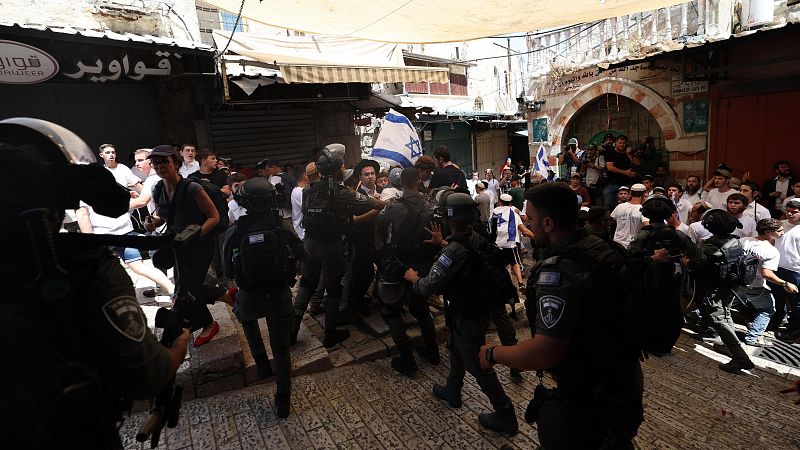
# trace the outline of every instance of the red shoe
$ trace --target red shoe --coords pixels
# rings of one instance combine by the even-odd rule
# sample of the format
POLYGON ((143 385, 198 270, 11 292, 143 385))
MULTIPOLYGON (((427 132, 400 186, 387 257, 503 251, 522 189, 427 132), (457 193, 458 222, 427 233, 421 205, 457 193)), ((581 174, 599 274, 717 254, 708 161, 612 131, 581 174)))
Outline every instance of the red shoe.
POLYGON ((220 329, 219 324, 214 320, 211 325, 211 330, 209 334, 204 337, 199 337, 195 339, 193 345, 195 348, 203 346, 207 343, 218 333, 220 329))
POLYGON ((236 296, 238 292, 238 287, 232 287, 227 290, 227 293, 232 300, 231 306, 234 306, 236 302, 236 296))

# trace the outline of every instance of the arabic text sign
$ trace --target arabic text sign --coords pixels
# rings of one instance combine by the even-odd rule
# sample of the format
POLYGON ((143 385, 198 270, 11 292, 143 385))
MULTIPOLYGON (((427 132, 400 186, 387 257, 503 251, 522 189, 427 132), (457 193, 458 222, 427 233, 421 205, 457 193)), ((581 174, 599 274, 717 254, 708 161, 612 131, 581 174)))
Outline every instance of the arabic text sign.
POLYGON ((672 77, 671 90, 673 96, 689 94, 693 93, 706 92, 708 89, 708 81, 682 81, 682 77, 679 75, 675 75, 672 77))
POLYGON ((161 76, 169 76, 172 72, 172 65, 168 58, 171 56, 177 59, 181 58, 180 54, 176 52, 171 53, 162 51, 156 51, 155 55, 162 58, 156 64, 156 68, 149 67, 142 61, 132 62, 127 53, 120 58, 111 60, 98 58, 93 63, 87 64, 82 61, 76 62, 74 70, 64 70, 63 75, 69 78, 76 79, 86 78, 90 81, 98 83, 104 83, 107 81, 117 81, 123 76, 136 81, 142 80, 146 75, 161 76))
POLYGON ((13 41, 0 40, 0 83, 11 84, 33 84, 45 81, 56 75, 59 69, 58 62, 49 54, 35 47, 13 41))

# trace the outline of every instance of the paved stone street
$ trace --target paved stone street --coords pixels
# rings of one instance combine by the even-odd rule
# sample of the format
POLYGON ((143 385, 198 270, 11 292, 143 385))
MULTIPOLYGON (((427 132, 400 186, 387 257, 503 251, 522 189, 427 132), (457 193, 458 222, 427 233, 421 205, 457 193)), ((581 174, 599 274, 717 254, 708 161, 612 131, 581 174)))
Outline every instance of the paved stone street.
MULTIPOLYGON (((521 417, 534 388, 536 376, 526 372, 524 382, 512 382, 505 367, 497 369, 508 394, 515 403, 521 423, 519 434, 509 439, 481 430, 477 423, 477 414, 489 410, 488 402, 469 375, 466 380, 463 407, 455 411, 431 396, 431 385, 444 382, 449 364, 446 358, 436 367, 421 362, 421 369, 413 378, 397 377, 388 364, 388 358, 349 365, 314 374, 296 377, 293 381, 292 414, 288 419, 276 419, 273 407, 274 383, 262 384, 186 402, 177 428, 168 430, 159 449, 238 449, 275 448, 308 449, 337 448, 452 448, 457 449, 496 448, 504 444, 520 449, 536 448, 536 428, 522 422, 521 417)), ((751 375, 733 375, 718 370, 716 365, 726 359, 685 335, 671 356, 652 359, 643 364, 646 376, 645 417, 637 442, 639 448, 685 449, 690 448, 785 449, 800 448, 799 425, 800 407, 793 404, 794 397, 777 393, 797 374, 783 367, 783 375, 769 369, 754 369, 751 375)), ((145 415, 137 414, 126 422, 122 430, 126 448, 140 448, 133 437, 145 415)), ((521 330, 521 338, 530 336, 521 330)))

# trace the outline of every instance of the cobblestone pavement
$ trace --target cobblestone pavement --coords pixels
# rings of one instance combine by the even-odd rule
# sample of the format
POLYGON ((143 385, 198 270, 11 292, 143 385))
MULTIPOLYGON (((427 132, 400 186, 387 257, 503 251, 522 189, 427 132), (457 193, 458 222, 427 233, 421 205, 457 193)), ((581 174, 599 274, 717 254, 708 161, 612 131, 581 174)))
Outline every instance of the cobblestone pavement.
MULTIPOLYGON (((520 433, 509 439, 481 429, 477 423, 477 413, 490 411, 489 404, 471 377, 467 375, 462 409, 451 409, 430 394, 433 383, 444 383, 448 366, 446 351, 442 346, 444 359, 438 367, 420 361, 421 370, 412 378, 397 376, 388 365, 388 358, 350 365, 315 374, 297 377, 293 380, 292 413, 288 419, 276 419, 273 402, 274 384, 262 384, 184 403, 178 428, 168 430, 160 449, 323 449, 439 448, 468 449, 497 448, 504 444, 520 449, 536 448, 537 444, 536 428, 520 420, 536 383, 535 375, 526 373, 522 382, 512 381, 505 367, 497 367, 498 375, 516 406, 520 422, 520 433)), ((636 441, 638 448, 681 449, 800 449, 799 425, 800 407, 793 404, 794 397, 778 394, 779 390, 789 385, 791 376, 756 369, 749 375, 733 375, 718 370, 717 363, 727 360, 685 336, 671 356, 651 359, 645 363, 645 420, 636 441)), ((122 431, 126 448, 141 448, 132 438, 145 416, 139 414, 126 421, 122 431)), ((522 332, 521 339, 530 335, 522 332)))

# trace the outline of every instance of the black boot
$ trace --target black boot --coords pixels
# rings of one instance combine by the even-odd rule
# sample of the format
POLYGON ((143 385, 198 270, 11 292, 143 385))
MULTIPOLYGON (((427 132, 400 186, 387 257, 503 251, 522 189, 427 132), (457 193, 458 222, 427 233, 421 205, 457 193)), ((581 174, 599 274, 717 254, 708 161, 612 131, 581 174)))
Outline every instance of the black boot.
POLYGON ((400 355, 391 359, 391 365, 398 373, 408 376, 412 376, 418 369, 418 367, 412 353, 411 344, 406 344, 398 347, 400 355))
POLYGON ((440 362, 440 357, 439 350, 438 346, 435 341, 430 342, 426 342, 424 346, 417 347, 417 352, 427 361, 432 365, 438 365, 440 362))
POLYGON ((732 360, 725 364, 720 364, 719 367, 721 370, 731 373, 741 373, 742 370, 749 370, 754 368, 755 366, 751 359, 736 361, 738 360, 732 360))
POLYGON ((276 413, 277 417, 282 418, 287 418, 290 413, 290 394, 276 394, 275 397, 276 413))
POLYGON ((434 384, 432 391, 434 396, 441 400, 446 401, 451 408, 462 408, 462 400, 459 392, 458 397, 454 396, 456 395, 448 396, 446 387, 438 384, 434 384))
POLYGON ((341 342, 347 339, 350 335, 350 331, 346 329, 340 330, 336 329, 331 331, 326 330, 323 342, 323 346, 327 348, 332 347, 341 342))
POLYGON ((257 379, 261 380, 272 377, 274 373, 271 367, 267 353, 262 353, 257 355, 253 355, 254 360, 256 364, 257 370, 257 379))
POLYGON ((515 435, 518 431, 518 424, 513 405, 511 407, 490 413, 479 414, 478 418, 480 425, 487 429, 509 435, 515 435))
POLYGON ((292 327, 290 333, 290 337, 289 344, 294 345, 297 341, 298 336, 300 328, 300 325, 302 321, 302 316, 294 316, 292 327))

